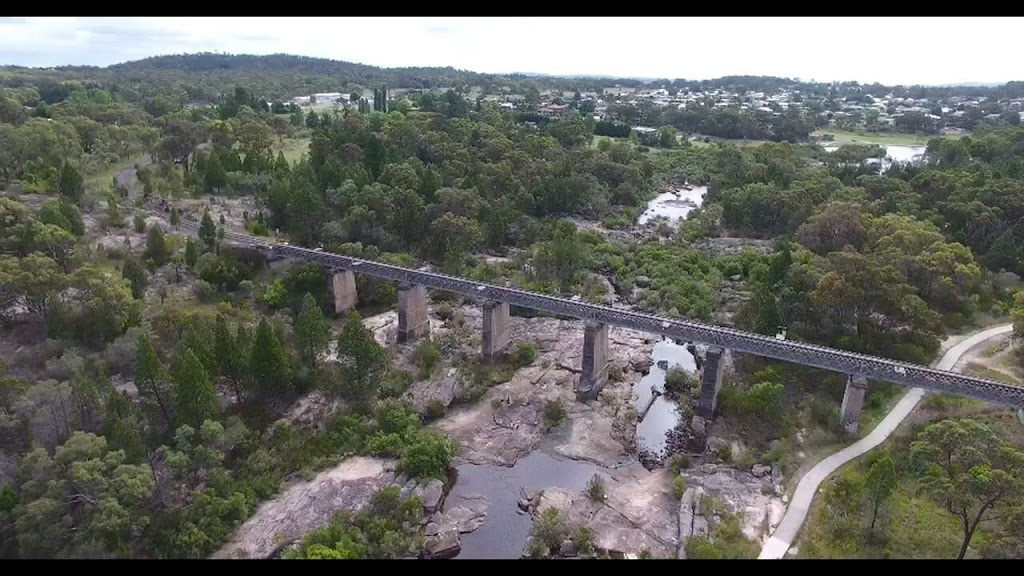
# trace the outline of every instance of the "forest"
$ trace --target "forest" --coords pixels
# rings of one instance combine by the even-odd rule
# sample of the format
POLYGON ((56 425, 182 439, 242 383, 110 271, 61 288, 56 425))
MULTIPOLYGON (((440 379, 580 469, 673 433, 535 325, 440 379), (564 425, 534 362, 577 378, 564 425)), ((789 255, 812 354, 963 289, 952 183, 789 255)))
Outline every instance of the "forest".
MULTIPOLYGON (((967 138, 931 140, 924 160, 879 171, 877 148, 850 146, 831 154, 812 144, 768 143, 751 148, 722 143, 653 149, 625 138, 595 139, 595 123, 577 113, 536 126, 489 103, 471 102, 453 90, 412 94, 387 113, 349 107, 316 111, 279 105, 287 94, 378 83, 421 88, 504 81, 446 69, 382 69, 289 57, 162 57, 107 69, 0 70, 0 435, 0 558, 206 557, 293 475, 317 471, 354 454, 394 458, 406 478, 445 480, 458 444, 430 426, 448 407, 416 408, 401 399, 414 380, 429 378, 443 347, 423 346, 413 372, 377 341, 362 317, 395 306, 397 288, 380 280, 358 277, 359 311, 335 315, 324 269, 310 263, 275 269, 262 254, 223 241, 228 228, 312 247, 600 302, 619 294, 628 305, 674 317, 720 322, 771 335, 786 326, 789 338, 915 362, 930 363, 946 334, 1021 312, 1013 297, 1024 269, 1024 127, 979 128, 967 138), (644 228, 634 223, 654 194, 685 182, 709 186, 705 203, 676 229, 662 221, 644 228), (321 428, 309 429, 288 420, 289 409, 315 390, 338 406, 321 428), (726 237, 768 247, 724 253, 713 248, 726 237), (201 222, 197 239, 176 228, 185 217, 201 222), (741 285, 746 298, 732 299, 732 285, 741 285), (288 158, 286 148, 297 141, 301 154, 288 158)), ((404 557, 415 548, 418 503, 382 490, 364 512, 341 517, 303 542, 289 557, 404 557)), ((742 364, 722 408, 742 423, 779 417, 780 430, 810 419, 829 420, 807 396, 833 394, 842 386, 811 387, 818 375, 755 360, 742 364), (797 382, 781 401, 761 402, 766 382, 797 382)), ((496 367, 470 360, 475 391, 464 402, 531 360, 526 348, 496 367)), ((1006 554, 1014 520, 985 523, 989 554, 1006 554)))

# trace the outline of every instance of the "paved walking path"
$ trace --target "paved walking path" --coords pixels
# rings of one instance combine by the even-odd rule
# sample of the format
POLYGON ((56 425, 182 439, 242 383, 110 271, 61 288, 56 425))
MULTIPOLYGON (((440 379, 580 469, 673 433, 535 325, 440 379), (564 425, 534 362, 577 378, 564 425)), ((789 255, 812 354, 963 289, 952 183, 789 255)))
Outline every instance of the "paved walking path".
MULTIPOLYGON (((884 441, 914 409, 925 393, 923 389, 913 388, 905 395, 874 430, 853 444, 825 458, 804 475, 797 486, 785 515, 772 537, 766 542, 758 559, 782 559, 789 549, 802 526, 819 485, 831 474, 844 464, 873 449, 884 441)), ((981 331, 964 339, 946 351, 935 367, 950 371, 968 350, 988 340, 1012 331, 1012 325, 1008 324, 981 331)))

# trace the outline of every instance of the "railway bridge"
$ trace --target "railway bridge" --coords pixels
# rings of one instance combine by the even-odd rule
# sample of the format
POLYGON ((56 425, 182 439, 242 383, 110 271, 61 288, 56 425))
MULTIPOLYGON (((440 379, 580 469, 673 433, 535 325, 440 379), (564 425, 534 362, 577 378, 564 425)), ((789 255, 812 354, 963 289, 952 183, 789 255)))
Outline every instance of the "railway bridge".
MULTIPOLYGON (((355 307, 358 299, 354 275, 363 274, 399 283, 398 336, 400 341, 411 341, 429 335, 427 290, 441 290, 470 297, 481 302, 483 309, 482 353, 485 357, 496 358, 503 354, 511 343, 509 317, 510 305, 583 320, 585 333, 582 368, 577 390, 584 397, 595 397, 608 380, 608 328, 613 326, 661 335, 679 341, 704 343, 709 346, 702 370, 702 390, 697 414, 713 420, 722 381, 723 353, 730 350, 837 372, 848 376, 841 412, 842 426, 850 433, 857 432, 869 378, 1021 408, 1024 408, 1024 388, 989 379, 979 378, 904 362, 766 336, 728 328, 592 304, 572 299, 546 295, 430 272, 405 268, 271 241, 266 238, 226 232, 225 240, 263 250, 281 257, 318 263, 330 271, 330 284, 336 312, 344 312, 355 307)), ((183 228, 196 231, 199 224, 191 220, 180 222, 183 228)))

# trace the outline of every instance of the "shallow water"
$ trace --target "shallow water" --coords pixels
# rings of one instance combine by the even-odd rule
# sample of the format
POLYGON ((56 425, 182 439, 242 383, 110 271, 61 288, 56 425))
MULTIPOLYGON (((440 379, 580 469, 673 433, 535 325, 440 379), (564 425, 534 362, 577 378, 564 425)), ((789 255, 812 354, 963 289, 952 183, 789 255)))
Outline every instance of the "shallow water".
MULTIPOLYGON (((881 169, 883 172, 889 168, 893 162, 899 162, 903 163, 918 160, 924 155, 927 147, 923 145, 891 145, 885 147, 886 157, 881 160, 881 169)), ((835 152, 840 147, 835 145, 822 146, 828 152, 835 152)), ((879 162, 879 159, 871 159, 867 162, 879 162)))
MULTIPOLYGON (((468 496, 483 495, 488 500, 487 516, 483 525, 473 532, 461 535, 461 551, 457 559, 514 559, 520 557, 532 527, 531 516, 518 510, 517 503, 522 497, 522 490, 529 492, 555 487, 581 492, 595 473, 608 478, 607 471, 596 464, 559 458, 536 450, 518 461, 514 467, 467 464, 457 467, 455 483, 444 504, 445 509, 453 508, 466 501, 468 496)), ((667 368, 678 365, 696 374, 696 360, 685 347, 664 339, 653 347, 651 371, 633 387, 633 401, 639 413, 650 399, 652 386, 663 392, 666 369, 658 368, 660 361, 667 368)), ((659 396, 642 422, 637 425, 637 448, 657 452, 664 450, 666 432, 676 426, 678 419, 675 403, 659 396)))
POLYGON ((581 492, 594 474, 600 474, 607 479, 609 475, 600 467, 592 463, 556 458, 540 451, 532 453, 521 459, 512 467, 467 464, 457 467, 457 480, 445 503, 446 510, 458 506, 465 495, 484 495, 488 500, 487 516, 483 525, 473 532, 461 535, 461 551, 457 558, 466 559, 515 559, 520 557, 532 527, 532 521, 529 515, 518 510, 517 503, 522 497, 521 488, 529 492, 555 487, 581 492))
MULTIPOLYGON (((633 387, 633 401, 639 415, 644 410, 652 394, 652 387, 660 392, 664 392, 664 382, 667 369, 677 365, 689 372, 697 374, 694 356, 683 346, 664 339, 654 346, 652 356, 653 364, 649 372, 633 387), (666 369, 658 367, 661 362, 667 362, 666 369)), ((679 418, 675 403, 660 395, 655 401, 650 410, 637 427, 637 450, 647 450, 658 454, 665 448, 666 432, 678 424, 679 418)))
POLYGON ((691 211, 702 205, 707 186, 694 186, 692 190, 678 189, 678 194, 671 192, 665 192, 648 202, 646 210, 642 213, 638 220, 638 224, 644 225, 656 217, 661 216, 667 218, 673 226, 681 220, 686 218, 691 211))

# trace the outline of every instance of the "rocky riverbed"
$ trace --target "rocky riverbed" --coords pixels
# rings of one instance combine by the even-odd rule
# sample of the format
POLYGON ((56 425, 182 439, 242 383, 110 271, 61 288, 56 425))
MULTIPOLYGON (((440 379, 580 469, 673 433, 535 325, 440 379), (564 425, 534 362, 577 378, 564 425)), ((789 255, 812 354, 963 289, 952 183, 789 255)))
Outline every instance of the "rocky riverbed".
MULTIPOLYGON (((511 318, 513 343, 531 342, 538 351, 534 362, 513 372, 511 379, 488 388, 479 400, 466 404, 455 402, 471 383, 460 372, 466 358, 479 351, 482 314, 477 306, 454 306, 442 313, 445 304, 431 304, 432 337, 442 344, 443 358, 431 378, 414 383, 403 399, 420 409, 433 400, 449 406, 449 413, 431 425, 458 440, 462 450, 454 463, 465 481, 456 480, 448 501, 434 500, 438 486, 411 486, 394 477, 392 462, 354 457, 306 482, 295 483, 238 528, 217 557, 269 557, 307 532, 328 522, 334 511, 361 509, 375 491, 394 483, 431 494, 424 517, 425 555, 436 557, 500 555, 517 556, 524 550, 529 527, 473 532, 493 518, 496 527, 515 525, 516 503, 528 492, 538 498, 527 506, 532 515, 549 506, 563 511, 568 519, 591 529, 596 547, 613 553, 638 554, 645 549, 656 557, 675 557, 680 547, 680 505, 671 495, 671 475, 664 469, 647 470, 637 461, 637 411, 632 400, 632 388, 650 368, 655 336, 614 328, 609 333, 612 377, 598 399, 584 404, 577 400, 574 389, 582 358, 583 332, 579 322, 547 318, 511 318), (599 505, 589 501, 582 488, 592 471, 606 477, 608 499, 599 505), (511 468, 530 454, 545 454, 544 475, 511 468), (549 430, 543 414, 548 403, 558 403, 564 410, 564 418, 549 430), (591 468, 577 470, 570 465, 584 463, 591 468), (542 485, 521 480, 520 472, 542 485)), ((775 488, 782 480, 770 470, 733 470, 721 464, 713 450, 731 442, 711 436, 693 457, 694 466, 684 472, 690 484, 715 495, 743 516, 744 531, 752 538, 761 538, 778 520, 784 507, 775 488)), ((394 311, 365 319, 378 338, 393 351, 392 365, 414 370, 410 359, 416 344, 396 344, 394 311)), ((336 406, 313 394, 298 404, 290 416, 296 423, 313 425, 336 406)), ((666 443, 671 449, 695 447, 684 442, 679 447, 671 435, 666 443)))

